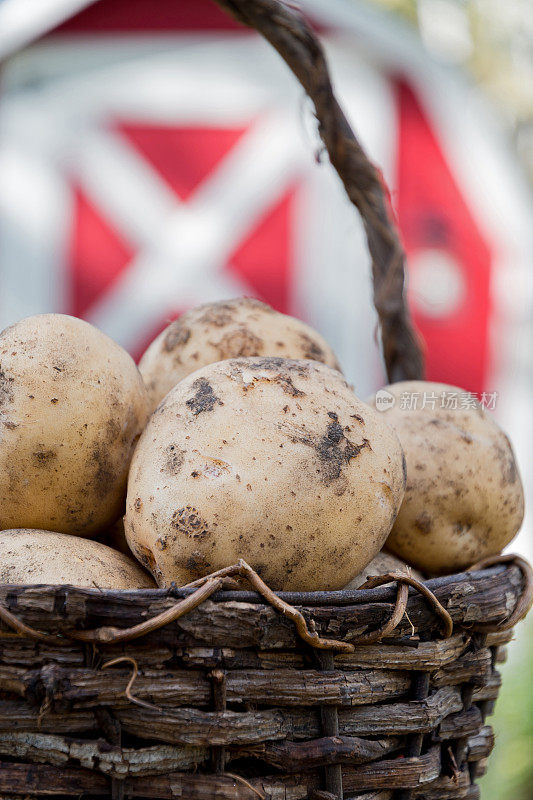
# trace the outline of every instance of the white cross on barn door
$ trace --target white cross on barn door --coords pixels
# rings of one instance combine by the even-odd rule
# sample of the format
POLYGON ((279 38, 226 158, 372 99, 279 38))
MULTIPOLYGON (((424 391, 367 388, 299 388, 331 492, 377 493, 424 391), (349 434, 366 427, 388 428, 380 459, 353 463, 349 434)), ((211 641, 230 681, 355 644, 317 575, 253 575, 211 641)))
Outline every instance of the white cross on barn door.
MULTIPOLYGON (((169 297, 176 298, 183 305, 251 292, 250 287, 232 277, 225 265, 236 246, 269 206, 306 167, 298 142, 294 117, 272 114, 252 124, 247 133, 186 203, 168 202, 154 175, 149 182, 128 186, 129 191, 106 197, 106 157, 109 153, 105 137, 91 150, 87 165, 82 151, 82 182, 116 225, 127 233, 138 229, 138 251, 121 279, 88 315, 89 320, 127 347, 133 347, 138 336, 149 333, 161 318, 161 314, 170 311, 169 297), (145 208, 152 206, 152 191, 158 207, 157 219, 145 219, 145 208), (127 313, 132 307, 137 311, 134 315, 127 313)), ((119 158, 108 166, 111 171, 121 162, 119 158)), ((121 177, 111 173, 111 180, 118 184, 121 177)), ((114 141, 114 151, 125 146, 114 141)))

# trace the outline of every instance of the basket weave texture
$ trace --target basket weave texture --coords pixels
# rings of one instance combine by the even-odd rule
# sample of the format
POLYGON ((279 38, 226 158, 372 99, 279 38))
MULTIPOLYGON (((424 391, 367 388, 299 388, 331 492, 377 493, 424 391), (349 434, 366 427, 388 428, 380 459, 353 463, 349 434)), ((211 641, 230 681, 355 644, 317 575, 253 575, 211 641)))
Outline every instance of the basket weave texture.
MULTIPOLYGON (((482 774, 495 737, 485 720, 492 709, 501 682, 495 665, 502 660, 512 632, 502 629, 523 596, 528 578, 517 564, 510 563, 475 572, 435 579, 426 584, 453 618, 454 634, 441 639, 441 621, 425 598, 411 589, 406 613, 392 635, 377 644, 355 645, 351 654, 319 650, 301 641, 294 624, 253 592, 221 591, 176 621, 127 644, 83 643, 70 640, 74 631, 133 626, 171 608, 192 590, 101 591, 68 587, 0 587, 0 605, 40 632, 65 635, 64 641, 42 641, 0 630, 0 797, 131 798, 210 800, 297 800, 342 797, 368 800, 478 798, 475 778, 482 774)), ((280 595, 297 606, 317 634, 349 643, 383 624, 393 613, 398 590, 390 585, 367 590, 280 595)))

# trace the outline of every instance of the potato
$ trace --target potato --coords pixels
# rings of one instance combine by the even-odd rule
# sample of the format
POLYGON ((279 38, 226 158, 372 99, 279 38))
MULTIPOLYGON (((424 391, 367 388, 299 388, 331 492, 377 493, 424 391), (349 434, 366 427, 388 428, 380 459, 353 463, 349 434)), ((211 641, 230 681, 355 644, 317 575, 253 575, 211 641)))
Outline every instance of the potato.
POLYGON ((42 530, 19 529, 0 532, 0 584, 45 584, 58 585, 67 584, 82 587, 94 587, 106 589, 123 589, 156 588, 153 580, 133 560, 100 543, 74 536, 42 530))
POLYGON ((320 334, 298 319, 278 313, 269 306, 253 298, 242 297, 231 300, 201 305, 191 310, 172 323, 152 342, 139 363, 139 368, 148 390, 152 412, 172 388, 187 375, 208 364, 237 357, 268 356, 316 360, 340 370, 334 353, 320 334))
POLYGON ((412 381, 393 384, 385 389, 394 400, 383 413, 384 419, 394 426, 404 449, 407 465, 407 485, 403 503, 387 543, 387 549, 429 574, 442 574, 462 570, 480 559, 499 553, 512 539, 520 527, 524 511, 524 499, 522 486, 511 444, 489 413, 476 403, 474 407, 463 408, 460 400, 465 391, 453 386, 428 382, 412 381), (417 409, 402 408, 412 396, 417 402, 417 409), (454 393, 458 408, 441 407, 454 404, 454 393))
POLYGON ((88 323, 66 315, 46 314, 27 318, 4 330, 0 337, 0 529, 17 528, 43 529, 78 535, 90 535, 113 524, 123 510, 128 469, 134 447, 148 417, 147 395, 140 375, 132 359, 121 347, 88 323))
POLYGON ((383 575, 390 572, 397 572, 408 575, 421 581, 424 579, 422 574, 395 556, 382 550, 373 559, 369 564, 344 587, 346 589, 356 589, 361 587, 369 576, 383 575))
POLYGON ((184 379, 170 392, 151 418, 136 449, 129 477, 125 528, 129 546, 141 562, 151 570, 160 585, 185 583, 244 558, 276 590, 340 589, 372 559, 382 546, 396 516, 404 491, 403 455, 397 437, 379 414, 358 399, 340 373, 316 361, 262 357, 229 360, 206 366, 184 379))

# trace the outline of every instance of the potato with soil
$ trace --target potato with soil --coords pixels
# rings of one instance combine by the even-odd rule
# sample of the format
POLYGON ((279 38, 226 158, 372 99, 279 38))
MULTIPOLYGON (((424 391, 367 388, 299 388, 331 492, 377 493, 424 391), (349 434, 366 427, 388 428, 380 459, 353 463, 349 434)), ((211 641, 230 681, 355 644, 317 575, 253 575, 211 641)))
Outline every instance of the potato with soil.
POLYGON ((429 382, 412 381, 393 384, 384 388, 394 399, 382 413, 384 419, 394 426, 404 450, 407 464, 407 483, 405 495, 399 514, 387 542, 387 548, 403 559, 430 574, 452 573, 468 567, 482 558, 497 554, 510 542, 520 528, 524 511, 523 490, 511 444, 490 414, 477 402, 470 407, 462 407, 461 397, 466 393, 458 387, 429 382), (410 409, 411 402, 417 405, 416 409, 410 409))
POLYGON ((130 356, 121 347, 90 324, 67 315, 45 314, 24 319, 0 333, 0 529, 31 528, 88 536, 113 524, 122 513, 129 465, 134 447, 148 417, 147 395, 139 372, 130 356))
POLYGON ((134 560, 100 543, 74 536, 42 530, 21 530, 0 531, 0 584, 15 584, 28 585, 33 584, 68 585, 107 589, 127 589, 156 588, 153 580, 134 560))
POLYGON ((234 359, 209 365, 182 380, 167 396, 149 421, 134 455, 129 479, 125 530, 130 547, 141 563, 151 570, 160 585, 183 584, 244 558, 276 590, 340 589, 375 556, 389 533, 404 493, 403 455, 396 435, 379 414, 358 399, 340 373, 316 361, 269 357, 234 359))
POLYGON ((405 562, 393 555, 382 550, 377 554, 367 566, 344 587, 346 589, 356 589, 361 587, 366 581, 367 577, 383 575, 391 572, 405 574, 421 581, 425 580, 422 573, 412 568, 405 562))
POLYGON ((152 342, 138 365, 149 394, 152 411, 172 388, 187 375, 208 364, 237 357, 266 356, 316 360, 340 370, 334 353, 322 336, 300 320, 277 312, 268 305, 250 297, 241 297, 230 300, 201 305, 192 309, 173 322, 152 342))

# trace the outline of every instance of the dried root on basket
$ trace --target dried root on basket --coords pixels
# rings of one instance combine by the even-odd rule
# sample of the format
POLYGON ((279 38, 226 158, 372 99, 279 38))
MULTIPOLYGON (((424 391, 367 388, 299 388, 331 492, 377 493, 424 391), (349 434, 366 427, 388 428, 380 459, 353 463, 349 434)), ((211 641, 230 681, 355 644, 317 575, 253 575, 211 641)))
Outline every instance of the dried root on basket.
POLYGON ((347 589, 356 589, 362 587, 369 577, 392 573, 396 574, 400 573, 414 578, 423 582, 424 577, 420 571, 412 568, 404 561, 391 554, 381 550, 365 568, 348 583, 344 588, 347 589))

